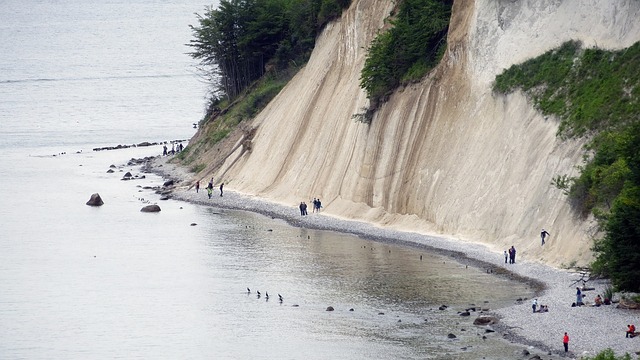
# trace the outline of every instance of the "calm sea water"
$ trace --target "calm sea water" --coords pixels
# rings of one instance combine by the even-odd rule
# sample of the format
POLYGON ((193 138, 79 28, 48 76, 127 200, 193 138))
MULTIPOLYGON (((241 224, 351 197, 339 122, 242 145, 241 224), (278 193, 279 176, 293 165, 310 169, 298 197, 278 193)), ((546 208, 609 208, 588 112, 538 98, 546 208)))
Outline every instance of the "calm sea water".
POLYGON ((112 0, 108 1, 77 0, 39 1, 3 0, 0 4, 0 296, 0 359, 9 359, 275 359, 447 359, 512 358, 517 348, 491 337, 482 341, 483 332, 455 313, 472 303, 488 307, 504 306, 517 297, 531 295, 531 289, 417 250, 376 243, 346 235, 295 228, 256 214, 221 210, 172 201, 160 202, 162 213, 145 215, 138 210, 147 202, 158 202, 158 196, 142 187, 159 185, 163 180, 153 176, 133 181, 121 181, 122 171, 139 171, 126 165, 127 159, 159 154, 158 147, 92 153, 94 147, 189 138, 193 133, 192 124, 201 118, 206 88, 196 75, 186 45, 191 35, 188 26, 208 3, 197 1, 112 0), (106 204, 98 209, 84 205, 93 192, 100 193, 106 204), (452 306, 448 311, 436 310, 441 303, 452 306), (113 164, 119 167, 115 174, 105 172, 113 164))

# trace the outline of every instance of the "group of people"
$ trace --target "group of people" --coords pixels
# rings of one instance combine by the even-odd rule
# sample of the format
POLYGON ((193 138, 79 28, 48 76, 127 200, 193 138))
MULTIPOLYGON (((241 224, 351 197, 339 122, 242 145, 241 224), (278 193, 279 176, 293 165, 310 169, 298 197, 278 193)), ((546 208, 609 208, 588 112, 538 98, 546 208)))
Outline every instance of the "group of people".
MULTIPOLYGON (((580 287, 576 287, 576 302, 572 303, 572 307, 585 305, 584 300, 586 296, 586 295, 582 293, 583 288, 582 290, 580 287)), ((602 298, 600 294, 598 294, 594 299, 594 301, 593 306, 600 307, 598 306, 605 305, 610 305, 611 303, 611 299, 605 297, 604 299, 602 298)), ((584 288, 584 290, 593 290, 593 288, 584 288)))
MULTIPOLYGON (((206 189, 207 189, 208 198, 211 199, 212 197, 214 185, 214 180, 212 177, 208 184, 206 189)), ((224 183, 221 183, 220 187, 219 185, 220 197, 224 196, 223 195, 223 191, 224 183)), ((199 191, 200 185, 200 181, 196 181, 195 187, 197 194, 199 191)))
POLYGON ((516 250, 514 246, 513 246, 507 250, 504 251, 505 265, 507 262, 511 264, 515 264, 516 254, 516 250))
MULTIPOLYGON (((313 207, 313 212, 320 212, 321 207, 322 207, 320 199, 315 198, 314 197, 312 201, 313 207)), ((308 205, 307 206, 306 202, 301 202, 299 206, 299 208, 301 216, 305 216, 309 214, 308 213, 307 209, 308 205)))
POLYGON ((548 305, 541 304, 538 308, 538 304, 537 299, 534 299, 532 303, 532 304, 533 313, 540 312, 538 313, 547 312, 549 311, 548 306, 548 305))
MULTIPOLYGON (((505 264, 507 263, 511 264, 515 264, 516 254, 516 250, 514 246, 510 246, 512 247, 504 251, 504 254, 505 264)), ((550 236, 550 233, 548 232, 543 228, 540 234, 541 238, 541 243, 543 247, 545 244, 545 239, 550 236)))
POLYGON ((182 143, 179 143, 176 148, 175 144, 172 143, 172 147, 170 151, 169 151, 167 146, 165 145, 163 145, 163 156, 173 155, 182 151, 183 151, 184 147, 182 143))

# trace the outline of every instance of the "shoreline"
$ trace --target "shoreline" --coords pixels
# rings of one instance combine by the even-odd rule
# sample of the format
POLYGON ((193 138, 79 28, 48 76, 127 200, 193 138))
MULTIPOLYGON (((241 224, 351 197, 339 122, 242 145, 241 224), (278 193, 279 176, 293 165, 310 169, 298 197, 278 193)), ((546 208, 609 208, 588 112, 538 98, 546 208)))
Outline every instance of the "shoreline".
MULTIPOLYGON (((171 192, 172 199, 196 204, 234 210, 248 211, 283 220, 291 226, 346 233, 380 242, 414 248, 453 258, 456 262, 477 267, 498 276, 526 283, 533 287, 538 304, 548 305, 548 313, 532 313, 531 299, 524 299, 506 307, 489 311, 489 315, 497 316, 500 321, 492 326, 505 340, 545 352, 549 355, 578 359, 582 356, 593 356, 607 348, 612 348, 618 356, 628 352, 635 359, 640 352, 640 338, 629 339, 624 337, 627 324, 640 324, 640 311, 617 309, 615 305, 597 307, 585 306, 572 308, 571 303, 575 301, 576 286, 580 286, 581 275, 577 272, 555 268, 525 258, 520 252, 516 264, 505 264, 503 254, 491 251, 483 244, 466 242, 459 239, 387 229, 356 220, 346 220, 319 213, 301 217, 296 205, 287 206, 254 196, 225 189, 225 195, 220 202, 216 187, 213 198, 209 199, 203 194, 196 194, 191 183, 192 175, 180 166, 168 162, 171 158, 157 157, 143 167, 143 172, 153 173, 176 182, 177 186, 171 192), (569 353, 563 353, 562 338, 564 332, 568 332, 570 338, 569 353)), ((608 283, 605 279, 589 280, 588 286, 596 289, 586 292, 585 303, 592 303, 597 294, 602 294, 608 283)))

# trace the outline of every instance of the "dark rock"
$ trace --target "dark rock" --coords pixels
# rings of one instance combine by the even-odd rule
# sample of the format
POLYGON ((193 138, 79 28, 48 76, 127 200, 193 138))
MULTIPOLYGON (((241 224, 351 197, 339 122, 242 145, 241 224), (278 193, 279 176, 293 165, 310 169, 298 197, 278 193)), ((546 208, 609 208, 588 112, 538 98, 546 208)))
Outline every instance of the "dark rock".
POLYGON ((129 178, 133 176, 130 172, 126 172, 123 176, 125 178, 129 178))
POLYGON ((385 313, 383 312, 379 312, 378 315, 385 315, 385 313))
POLYGON ((470 313, 467 311, 463 311, 465 312, 462 312, 458 315, 463 316, 470 316, 470 313))
POLYGON ((93 206, 100 206, 104 204, 104 203, 99 194, 97 193, 93 193, 90 198, 86 203, 86 205, 93 206))
POLYGON ((112 173, 116 172, 112 169, 110 169, 106 171, 108 172, 106 173, 112 173))
POLYGON ((454 334, 450 333, 446 336, 449 337, 447 338, 454 339, 458 337, 454 334))
POLYGON ((447 308, 447 306, 445 305, 443 305, 439 307, 439 310, 446 310, 447 308))
POLYGON ((523 356, 527 356, 531 354, 530 353, 528 350, 524 349, 522 352, 523 356))
POLYGON ((191 223, 190 226, 195 226, 198 224, 195 223, 191 223))
POLYGON ((168 196, 163 196, 158 200, 164 200, 162 201, 168 200, 171 198, 168 196))
POLYGON ((326 311, 334 311, 334 308, 332 306, 328 306, 326 309, 326 311))
POLYGON ((349 311, 352 312, 355 310, 352 308, 350 308, 349 311))
POLYGON ((143 212, 160 212, 161 210, 159 206, 154 204, 155 205, 148 205, 144 207, 139 211, 143 212))
POLYGON ((113 168, 117 168, 116 167, 113 163, 112 165, 108 166, 113 169, 113 168))
POLYGON ((491 328, 486 328, 485 331, 485 333, 492 333, 496 331, 491 328))
POLYGON ((172 186, 176 183, 175 182, 173 179, 169 179, 171 180, 168 180, 163 183, 163 187, 167 187, 172 186))
POLYGON ((498 320, 496 317, 490 316, 479 316, 481 317, 476 318, 473 323, 475 325, 479 325, 481 326, 494 324, 498 322, 498 320))
POLYGON ((539 355, 535 355, 533 356, 528 360, 542 360, 542 359, 539 355))

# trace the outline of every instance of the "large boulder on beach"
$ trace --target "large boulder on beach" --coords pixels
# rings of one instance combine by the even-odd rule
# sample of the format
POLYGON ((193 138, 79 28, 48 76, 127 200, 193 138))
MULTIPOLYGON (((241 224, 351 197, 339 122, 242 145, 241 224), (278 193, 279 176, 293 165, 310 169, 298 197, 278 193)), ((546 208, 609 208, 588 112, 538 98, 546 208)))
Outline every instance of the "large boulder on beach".
POLYGON ((617 307, 617 308, 624 309, 640 309, 640 303, 637 303, 631 300, 623 298, 624 299, 621 299, 617 307))
POLYGON ((93 206, 100 206, 104 204, 104 203, 99 194, 97 193, 93 193, 90 198, 86 203, 86 205, 93 206))
POLYGON ((163 184, 164 188, 165 187, 173 186, 175 182, 175 181, 171 179, 166 181, 163 184))
POLYGON ((144 207, 139 211, 143 212, 160 212, 161 210, 159 206, 154 204, 152 205, 148 205, 144 207))

